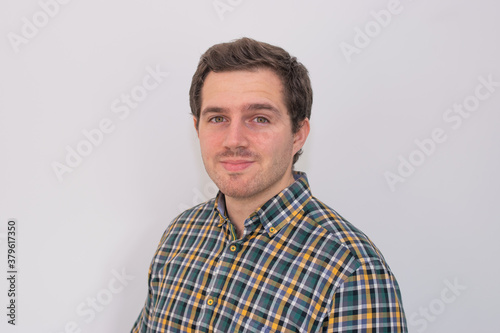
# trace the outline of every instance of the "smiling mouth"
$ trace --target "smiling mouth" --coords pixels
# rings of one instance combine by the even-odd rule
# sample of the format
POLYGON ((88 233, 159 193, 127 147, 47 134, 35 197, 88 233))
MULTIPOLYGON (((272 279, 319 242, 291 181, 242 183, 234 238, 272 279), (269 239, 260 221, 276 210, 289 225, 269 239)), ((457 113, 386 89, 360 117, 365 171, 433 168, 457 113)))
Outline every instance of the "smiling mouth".
POLYGON ((242 161, 221 161, 222 166, 228 171, 233 172, 241 171, 246 169, 251 166, 254 162, 250 161, 246 161, 240 160, 242 161))

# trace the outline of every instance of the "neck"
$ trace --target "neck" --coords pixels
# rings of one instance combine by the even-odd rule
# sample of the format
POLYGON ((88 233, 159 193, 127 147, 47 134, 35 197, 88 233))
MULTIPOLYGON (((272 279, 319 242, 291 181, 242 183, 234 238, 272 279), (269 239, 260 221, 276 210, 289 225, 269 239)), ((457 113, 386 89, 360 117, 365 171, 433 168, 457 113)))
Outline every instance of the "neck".
POLYGON ((231 222, 235 227, 238 238, 242 237, 244 230, 244 222, 250 215, 274 196, 290 185, 295 181, 292 173, 289 177, 284 177, 282 181, 279 182, 278 186, 274 186, 261 193, 255 195, 251 197, 239 198, 225 196, 225 200, 226 208, 228 216, 231 222))

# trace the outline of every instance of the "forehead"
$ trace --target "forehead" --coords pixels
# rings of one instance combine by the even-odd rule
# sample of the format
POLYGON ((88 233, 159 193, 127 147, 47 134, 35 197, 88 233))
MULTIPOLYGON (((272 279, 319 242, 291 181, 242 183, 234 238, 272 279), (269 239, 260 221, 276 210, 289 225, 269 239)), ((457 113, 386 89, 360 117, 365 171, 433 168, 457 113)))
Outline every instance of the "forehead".
POLYGON ((205 79, 201 94, 201 109, 208 107, 218 107, 222 105, 212 105, 215 104, 225 104, 228 106, 235 106, 239 103, 266 102, 270 102, 280 109, 284 108, 283 87, 281 80, 275 72, 266 68, 252 70, 244 70, 220 72, 210 72, 205 79))

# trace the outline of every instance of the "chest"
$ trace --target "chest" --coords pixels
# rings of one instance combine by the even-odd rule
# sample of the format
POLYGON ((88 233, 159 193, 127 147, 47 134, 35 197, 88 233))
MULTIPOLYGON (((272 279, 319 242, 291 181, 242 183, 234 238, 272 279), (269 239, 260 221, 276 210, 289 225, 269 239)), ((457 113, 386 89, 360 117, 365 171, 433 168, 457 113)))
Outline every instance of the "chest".
POLYGON ((185 235, 183 240, 168 246, 155 259, 150 278, 150 289, 153 301, 151 308, 160 326, 178 331, 215 332, 314 332, 320 327, 331 306, 330 302, 345 263, 344 249, 321 234, 308 235, 296 230, 284 230, 271 239, 267 233, 258 231, 249 238, 230 242, 223 230, 214 229, 206 233, 185 235))

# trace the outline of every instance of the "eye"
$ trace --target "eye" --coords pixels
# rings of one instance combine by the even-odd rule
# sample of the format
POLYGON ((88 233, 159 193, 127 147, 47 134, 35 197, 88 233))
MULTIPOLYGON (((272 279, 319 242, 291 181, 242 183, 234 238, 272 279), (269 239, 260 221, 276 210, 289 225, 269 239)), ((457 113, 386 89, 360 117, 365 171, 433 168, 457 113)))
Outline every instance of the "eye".
POLYGON ((269 120, 263 117, 256 117, 254 120, 255 122, 260 123, 268 123, 269 121, 269 120))
POLYGON ((210 122, 216 123, 220 123, 224 121, 224 117, 220 116, 216 116, 212 118, 211 117, 210 122))

